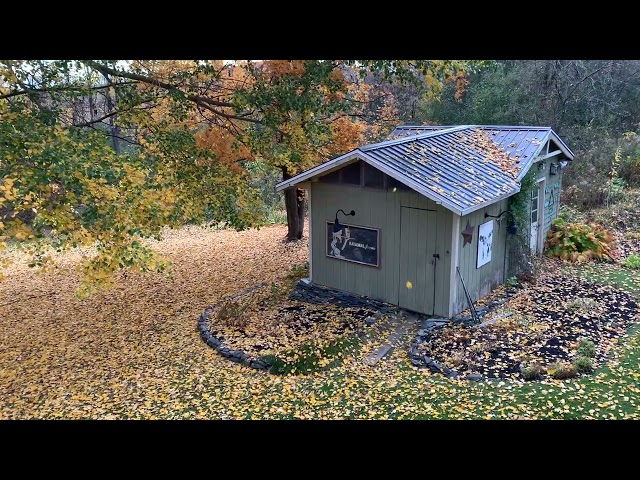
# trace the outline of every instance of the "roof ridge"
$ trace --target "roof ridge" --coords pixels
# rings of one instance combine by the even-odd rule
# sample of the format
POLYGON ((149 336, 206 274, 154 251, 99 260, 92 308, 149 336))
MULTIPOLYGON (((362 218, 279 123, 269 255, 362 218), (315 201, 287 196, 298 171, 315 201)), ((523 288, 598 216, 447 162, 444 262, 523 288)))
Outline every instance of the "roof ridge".
POLYGON ((355 149, 364 152, 392 145, 400 144, 412 141, 444 134, 463 130, 469 128, 476 128, 476 125, 463 125, 449 128, 435 131, 430 131, 420 134, 398 138, 399 139, 388 140, 359 147, 355 149))
MULTIPOLYGON (((475 124, 473 125, 465 125, 468 126, 472 126, 478 128, 508 129, 515 130, 528 129, 547 130, 552 130, 552 127, 547 126, 529 125, 509 125, 487 124, 475 124)), ((409 129, 418 129, 425 128, 443 127, 440 125, 398 125, 394 128, 398 129, 402 128, 409 129)), ((453 126, 455 127, 459 127, 464 125, 453 126)), ((453 127, 448 126, 447 130, 448 129, 453 127)))

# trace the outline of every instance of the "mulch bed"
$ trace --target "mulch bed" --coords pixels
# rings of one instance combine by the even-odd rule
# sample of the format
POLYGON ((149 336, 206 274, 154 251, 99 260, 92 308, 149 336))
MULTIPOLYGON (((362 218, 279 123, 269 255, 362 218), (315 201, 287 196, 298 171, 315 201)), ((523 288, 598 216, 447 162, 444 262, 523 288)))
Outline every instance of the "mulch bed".
POLYGON ((594 362, 597 368, 604 361, 608 352, 620 336, 624 335, 631 323, 638 321, 638 305, 631 295, 609 286, 597 285, 559 274, 550 274, 537 280, 536 285, 526 284, 503 306, 488 314, 482 319, 483 323, 494 318, 495 322, 481 327, 456 324, 432 331, 425 341, 416 345, 420 354, 430 357, 462 374, 469 373, 478 373, 488 378, 522 378, 521 367, 537 363, 546 366, 558 361, 572 362, 576 357, 576 344, 579 338, 584 337, 594 342, 598 350, 594 362))
POLYGON ((289 298, 275 298, 267 286, 233 301, 237 302, 243 313, 237 316, 226 318, 220 315, 220 306, 212 313, 208 325, 209 332, 221 342, 227 349, 245 352, 251 359, 257 359, 267 355, 278 355, 292 350, 302 345, 311 343, 322 346, 348 334, 357 332, 367 325, 369 320, 380 315, 380 308, 384 308, 386 304, 336 291, 313 286, 307 287, 297 284, 289 298))

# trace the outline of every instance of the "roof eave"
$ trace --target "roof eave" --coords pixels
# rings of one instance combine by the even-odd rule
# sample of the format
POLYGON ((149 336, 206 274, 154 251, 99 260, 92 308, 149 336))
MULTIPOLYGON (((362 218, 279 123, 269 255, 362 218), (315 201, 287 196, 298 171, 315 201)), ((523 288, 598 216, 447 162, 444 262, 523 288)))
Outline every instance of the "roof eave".
POLYGON ((276 185, 276 192, 279 192, 285 189, 294 187, 298 184, 335 167, 342 165, 356 158, 362 158, 362 153, 358 148, 343 155, 330 160, 308 170, 288 179, 284 180, 276 185))
POLYGON ((569 160, 573 160, 574 156, 574 154, 559 136, 552 130, 550 130, 550 136, 552 136, 555 143, 559 146, 562 151, 567 157, 569 160))
POLYGON ((493 204, 501 201, 519 192, 521 187, 518 185, 515 190, 512 191, 499 196, 488 200, 473 206, 464 209, 460 215, 463 216, 476 211, 493 204))

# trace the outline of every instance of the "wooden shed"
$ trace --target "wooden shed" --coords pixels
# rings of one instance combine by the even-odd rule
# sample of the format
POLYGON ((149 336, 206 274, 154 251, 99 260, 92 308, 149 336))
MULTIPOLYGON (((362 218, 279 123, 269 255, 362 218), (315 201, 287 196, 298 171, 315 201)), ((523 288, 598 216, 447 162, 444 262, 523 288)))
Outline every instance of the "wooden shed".
POLYGON ((381 300, 424 314, 451 317, 468 307, 461 277, 472 300, 480 299, 506 280, 507 238, 509 225, 508 198, 520 191, 520 181, 530 169, 535 169, 537 188, 532 189, 529 213, 529 246, 536 253, 540 253, 551 221, 558 214, 562 169, 574 155, 552 129, 547 127, 465 125, 449 127, 423 126, 401 126, 396 128, 387 141, 360 147, 278 184, 277 189, 302 188, 308 190, 309 208, 310 280, 314 283, 381 300))

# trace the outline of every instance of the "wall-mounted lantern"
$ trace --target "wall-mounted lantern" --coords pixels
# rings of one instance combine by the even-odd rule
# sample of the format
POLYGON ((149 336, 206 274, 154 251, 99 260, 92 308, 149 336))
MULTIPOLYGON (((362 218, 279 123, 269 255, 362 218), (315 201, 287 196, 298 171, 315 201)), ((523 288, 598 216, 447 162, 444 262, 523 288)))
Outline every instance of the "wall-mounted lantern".
POLYGON ((336 211, 334 225, 334 233, 336 233, 343 228, 338 219, 338 213, 341 212, 346 216, 354 216, 356 211, 352 210, 348 213, 344 212, 344 210, 340 209, 336 211))
POLYGON ((517 232, 517 225, 515 222, 515 218, 511 211, 505 210, 494 216, 487 213, 485 213, 484 217, 487 218, 487 217, 496 218, 499 226, 500 226, 500 220, 503 214, 510 214, 512 219, 507 225, 507 233, 514 236, 517 232))
POLYGON ((542 161, 538 163, 538 168, 539 170, 543 170, 545 166, 545 162, 543 161, 542 161))
POLYGON ((557 174, 560 167, 560 165, 556 163, 552 163, 551 165, 550 163, 550 175, 555 175, 557 174))

